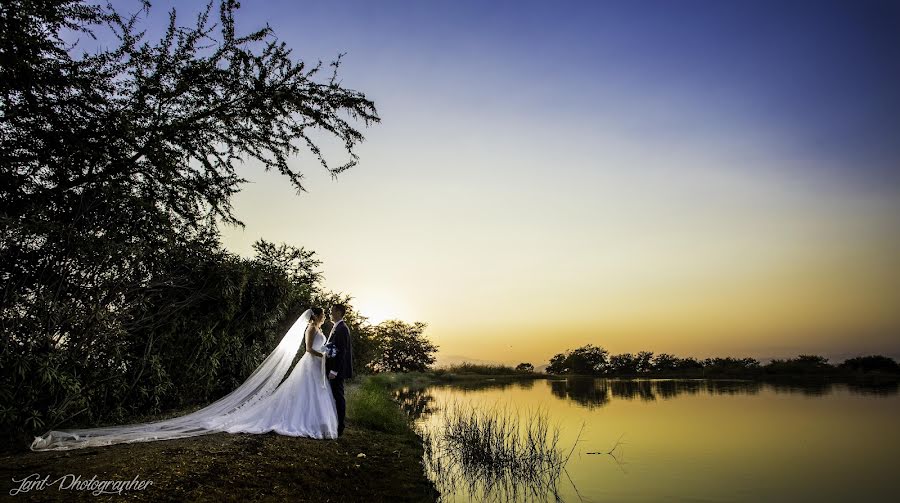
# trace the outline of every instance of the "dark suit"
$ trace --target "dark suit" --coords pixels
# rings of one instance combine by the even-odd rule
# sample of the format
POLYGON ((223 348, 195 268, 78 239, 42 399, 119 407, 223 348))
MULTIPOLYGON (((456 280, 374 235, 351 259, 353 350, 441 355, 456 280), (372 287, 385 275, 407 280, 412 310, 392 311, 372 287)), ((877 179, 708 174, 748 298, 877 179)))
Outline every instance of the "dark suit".
POLYGON ((338 420, 338 435, 342 434, 345 426, 346 404, 344 393, 344 380, 353 377, 352 362, 352 343, 349 330, 345 323, 341 320, 335 324, 330 340, 334 343, 337 352, 334 358, 326 358, 326 372, 335 371, 337 376, 329 380, 336 405, 338 420))

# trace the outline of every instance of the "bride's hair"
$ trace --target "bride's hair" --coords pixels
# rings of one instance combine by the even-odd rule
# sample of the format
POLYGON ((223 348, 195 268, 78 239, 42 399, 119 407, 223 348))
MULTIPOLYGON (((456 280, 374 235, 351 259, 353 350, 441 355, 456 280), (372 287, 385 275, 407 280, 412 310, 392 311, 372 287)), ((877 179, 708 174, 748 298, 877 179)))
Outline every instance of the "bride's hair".
POLYGON ((319 318, 324 316, 324 309, 320 307, 312 307, 311 309, 312 313, 312 317, 311 322, 316 322, 319 318))

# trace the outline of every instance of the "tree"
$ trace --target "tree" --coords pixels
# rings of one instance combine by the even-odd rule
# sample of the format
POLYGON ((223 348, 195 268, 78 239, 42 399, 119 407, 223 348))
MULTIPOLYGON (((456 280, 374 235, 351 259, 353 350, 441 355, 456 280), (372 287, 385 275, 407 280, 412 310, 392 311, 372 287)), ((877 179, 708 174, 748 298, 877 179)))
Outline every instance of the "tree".
POLYGON ((757 373, 761 368, 760 362, 753 358, 738 358, 728 357, 718 358, 707 358, 702 362, 705 375, 734 375, 739 376, 757 373))
POLYGON ((595 346, 591 344, 586 345, 569 351, 563 354, 558 354, 551 358, 549 365, 545 372, 553 374, 571 374, 592 375, 601 373, 605 365, 608 352, 601 347, 595 346))
POLYGON ((121 321, 152 285, 169 281, 156 274, 163 255, 174 247, 193 248, 193 254, 218 248, 217 221, 240 225, 229 202, 245 180, 236 175, 235 164, 253 158, 267 170, 276 169, 300 192, 302 175, 286 163, 304 145, 333 176, 356 164, 355 145, 364 138, 342 115, 370 124, 379 121, 373 102, 357 91, 342 88, 336 81, 340 58, 330 64, 334 71, 324 82, 317 81, 321 63, 308 69, 267 27, 246 35, 236 34, 234 16, 239 3, 229 0, 220 3, 218 24, 210 24, 211 3, 191 27, 179 27, 173 9, 165 35, 157 42, 146 41, 137 25, 150 6, 126 17, 109 7, 91 6, 69 0, 50 2, 9 1, 3 3, 0 80, 0 272, 4 285, 0 329, 17 334, 48 333, 56 340, 98 330, 86 320, 121 321), (321 130, 342 141, 352 160, 332 168, 308 133, 321 130), (87 52, 66 45, 59 33, 65 28, 86 39, 106 30, 118 44, 111 48, 87 52))
POLYGON ((774 359, 768 364, 764 366, 765 372, 773 374, 798 374, 821 373, 834 370, 834 367, 828 363, 828 359, 824 357, 816 355, 801 355, 796 358, 790 358, 785 360, 779 359, 774 359))
POLYGON ((610 359, 608 369, 611 374, 632 374, 637 373, 639 363, 637 357, 630 353, 625 353, 612 356, 610 359))
POLYGON ((693 357, 688 357, 686 358, 681 358, 677 359, 676 365, 676 369, 680 371, 702 371, 703 367, 703 363, 699 361, 693 357))
POLYGON ((636 357, 636 368, 637 372, 642 373, 648 373, 652 371, 653 352, 647 351, 640 351, 636 357))
POLYGON ((93 6, 72 0, 37 2, 10 0, 0 4, 0 236, 0 279, 2 291, 0 330, 8 338, 0 349, 0 392, 30 416, 2 415, 0 422, 38 428, 87 411, 94 420, 125 403, 143 404, 170 393, 173 372, 191 372, 204 382, 229 382, 264 355, 260 335, 291 316, 298 303, 317 289, 311 252, 260 244, 258 261, 244 261, 221 250, 217 223, 243 225, 232 212, 231 199, 245 181, 235 171, 236 164, 251 159, 267 170, 277 170, 300 193, 302 175, 287 163, 305 148, 333 177, 357 163, 354 147, 364 138, 352 123, 379 123, 374 103, 362 93, 340 86, 337 77, 341 56, 331 63, 332 73, 322 79, 323 65, 306 66, 268 27, 243 35, 235 30, 236 1, 221 1, 215 25, 211 3, 190 27, 179 26, 173 9, 165 34, 159 40, 147 41, 139 26, 150 4, 132 15, 122 15, 109 6, 93 6), (310 136, 317 131, 342 142, 350 160, 334 167, 310 136), (188 349, 189 361, 157 355, 161 342, 188 349), (104 33, 113 44, 88 44, 84 42, 104 33), (62 38, 65 30, 80 41, 70 46, 62 38), (149 374, 159 385, 144 387, 149 374), (236 372, 228 378, 217 372, 223 369, 236 372), (235 328, 236 340, 222 331, 235 328), (293 263, 293 273, 281 267, 293 263))
POLYGON ((847 370, 855 372, 869 372, 874 371, 887 372, 891 372, 895 373, 900 372, 900 365, 892 358, 880 355, 869 355, 871 356, 856 357, 845 360, 839 367, 842 370, 847 370))
POLYGON ((654 371, 664 373, 676 370, 678 363, 678 358, 673 355, 665 353, 661 353, 656 355, 652 363, 652 367, 654 371))
POLYGON ((371 365, 372 369, 377 372, 399 372, 424 371, 435 362, 434 353, 439 349, 424 336, 425 323, 418 322, 411 324, 396 320, 388 320, 374 326, 374 336, 378 349, 376 356, 371 365))
POLYGON ((565 374, 568 370, 566 366, 566 353, 559 353, 550 358, 547 368, 545 370, 546 373, 551 374, 565 374))
POLYGON ((522 372, 529 373, 534 372, 534 366, 530 363, 526 363, 524 362, 519 364, 514 368, 518 372, 522 372))

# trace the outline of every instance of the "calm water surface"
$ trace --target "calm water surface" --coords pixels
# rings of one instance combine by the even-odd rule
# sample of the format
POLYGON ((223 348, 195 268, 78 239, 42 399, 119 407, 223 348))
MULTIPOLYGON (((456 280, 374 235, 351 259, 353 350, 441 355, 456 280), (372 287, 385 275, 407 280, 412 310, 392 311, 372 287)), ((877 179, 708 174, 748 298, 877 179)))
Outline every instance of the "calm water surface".
MULTIPOLYGON (((687 380, 624 380, 579 378, 545 380, 507 381, 496 380, 401 390, 398 394, 421 428, 436 428, 447 405, 454 403, 493 410, 505 408, 523 418, 532 410, 544 411, 561 430, 559 447, 567 452, 575 444, 575 448, 555 489, 564 501, 689 501, 693 502, 832 501, 898 501, 900 433, 897 422, 900 404, 897 386, 862 387, 843 384, 783 385, 743 381, 687 380), (612 456, 605 454, 622 439, 612 456)), ((449 484, 440 479, 435 481, 447 501, 467 501, 528 499, 499 490, 488 495, 469 484, 449 484)))

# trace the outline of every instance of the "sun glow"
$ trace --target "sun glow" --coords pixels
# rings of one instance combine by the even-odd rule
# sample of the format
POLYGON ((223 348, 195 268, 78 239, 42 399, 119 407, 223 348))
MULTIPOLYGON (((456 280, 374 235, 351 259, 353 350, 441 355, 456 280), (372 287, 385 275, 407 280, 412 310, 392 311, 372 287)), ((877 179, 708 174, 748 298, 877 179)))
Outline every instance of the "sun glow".
POLYGON ((386 320, 393 319, 403 319, 403 310, 400 309, 401 305, 394 296, 386 292, 374 292, 370 295, 361 295, 356 297, 353 301, 354 306, 362 316, 366 317, 370 324, 376 325, 386 320))

